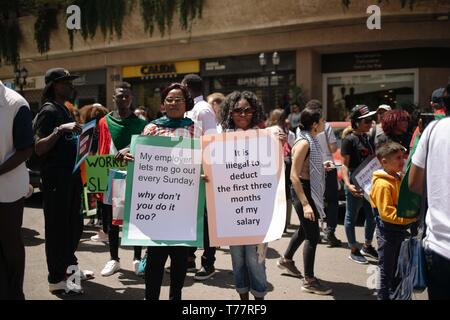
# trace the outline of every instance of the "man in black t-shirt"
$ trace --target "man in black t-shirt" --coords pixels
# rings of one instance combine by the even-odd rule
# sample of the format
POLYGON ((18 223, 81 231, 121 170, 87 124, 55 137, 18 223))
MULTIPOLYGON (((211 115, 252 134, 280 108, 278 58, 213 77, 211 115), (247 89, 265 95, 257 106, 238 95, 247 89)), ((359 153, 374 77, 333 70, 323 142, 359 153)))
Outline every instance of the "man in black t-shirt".
POLYGON ((93 276, 91 271, 79 271, 75 254, 83 229, 83 219, 80 213, 82 188, 80 170, 73 171, 76 155, 77 136, 81 133, 81 127, 74 120, 71 114, 64 104, 72 96, 74 88, 72 82, 77 76, 70 75, 68 71, 61 68, 47 70, 45 77, 46 86, 43 93, 43 105, 34 122, 33 127, 36 141, 35 150, 36 154, 42 158, 41 165, 41 173, 43 188, 45 225, 46 251, 48 270, 49 292, 56 294, 60 293, 73 294, 78 294, 82 293, 81 285, 67 280, 67 274, 76 273, 77 279, 82 279, 93 276))
POLYGON ((367 106, 363 105, 358 105, 352 109, 351 120, 353 131, 343 139, 341 148, 342 160, 342 174, 345 185, 346 202, 345 229, 351 251, 349 259, 360 264, 367 264, 368 262, 364 256, 369 256, 377 260, 378 256, 377 252, 371 245, 375 228, 375 223, 374 218, 370 204, 363 196, 363 192, 351 182, 351 176, 361 163, 370 156, 375 154, 375 147, 367 134, 372 126, 372 118, 376 111, 371 112, 367 106), (363 208, 366 216, 365 229, 365 243, 360 251, 357 245, 355 231, 355 226, 360 208, 363 208))

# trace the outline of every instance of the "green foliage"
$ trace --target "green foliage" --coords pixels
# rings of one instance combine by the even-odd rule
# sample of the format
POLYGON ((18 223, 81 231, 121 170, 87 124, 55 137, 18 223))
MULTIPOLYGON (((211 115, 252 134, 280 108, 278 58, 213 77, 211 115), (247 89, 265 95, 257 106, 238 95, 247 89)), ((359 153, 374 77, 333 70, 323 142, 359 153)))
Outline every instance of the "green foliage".
POLYGON ((173 24, 173 16, 178 9, 180 24, 183 30, 189 30, 191 26, 192 21, 197 18, 201 18, 201 16, 203 5, 203 0, 140 0, 141 14, 144 24, 145 31, 152 35, 153 35, 155 25, 157 23, 161 36, 164 36, 166 30, 170 31, 173 24))
POLYGON ((53 5, 49 3, 42 2, 37 5, 37 18, 34 25, 34 37, 39 51, 42 55, 50 50, 50 43, 51 33, 58 28, 58 24, 57 19, 58 9, 57 5, 53 5))
MULTIPOLYGON (((139 3, 145 31, 152 35, 156 24, 162 37, 166 31, 170 32, 173 22, 174 13, 179 13, 181 27, 185 30, 190 30, 192 21, 197 18, 201 18, 203 0, 77 0, 0 0, 0 50, 0 62, 16 63, 19 58, 22 35, 18 19, 25 15, 33 15, 37 17, 34 26, 34 36, 39 53, 44 54, 50 50, 51 35, 58 27, 58 16, 65 17, 65 9, 70 5, 78 5, 81 10, 81 34, 84 40, 95 38, 98 27, 104 38, 116 36, 120 38, 122 34, 122 26, 127 13, 134 9, 135 5, 139 3)), ((78 31, 68 30, 71 50, 73 47, 74 35, 78 31)))

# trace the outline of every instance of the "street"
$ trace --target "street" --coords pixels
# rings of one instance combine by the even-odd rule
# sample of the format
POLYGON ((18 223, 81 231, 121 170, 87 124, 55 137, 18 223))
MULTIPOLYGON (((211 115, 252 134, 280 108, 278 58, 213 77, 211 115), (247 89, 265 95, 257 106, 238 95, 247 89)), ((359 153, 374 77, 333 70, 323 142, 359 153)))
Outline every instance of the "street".
MULTIPOLYGON (((134 274, 132 262, 133 254, 132 247, 121 247, 119 251, 122 269, 111 277, 103 277, 99 274, 104 265, 109 259, 109 251, 107 245, 91 241, 90 237, 95 235, 96 230, 92 228, 85 228, 77 253, 81 269, 88 269, 95 272, 95 279, 83 283, 84 295, 71 297, 55 296, 49 293, 47 279, 47 269, 45 255, 44 220, 42 208, 42 197, 40 193, 36 193, 27 201, 24 213, 23 230, 24 241, 26 248, 26 266, 24 286, 25 297, 29 300, 56 300, 60 299, 79 300, 143 300, 145 288, 144 279, 134 274)), ((367 288, 376 284, 375 269, 375 261, 368 265, 359 265, 347 259, 349 251, 345 248, 328 248, 325 244, 320 244, 317 250, 315 268, 315 275, 334 290, 333 295, 327 296, 312 295, 301 291, 302 280, 281 274, 282 270, 277 267, 277 260, 288 245, 290 235, 298 226, 298 219, 294 211, 292 215, 292 226, 288 235, 277 241, 270 243, 267 255, 266 265, 269 290, 266 300, 375 300, 374 290, 367 288)), ((228 248, 220 248, 216 254, 216 273, 213 277, 202 282, 193 280, 194 273, 187 274, 183 291, 183 300, 238 300, 239 296, 234 289, 233 278, 231 271, 231 259, 228 248)), ((167 272, 164 277, 161 292, 161 300, 167 300, 169 293, 169 277, 167 272)), ((302 252, 302 246, 293 257, 297 266, 303 273, 302 252)), ((346 244, 341 215, 336 235, 346 244)), ((357 228, 357 238, 360 242, 363 237, 363 228, 360 224, 357 228)), ((416 294, 415 299, 422 300, 427 299, 427 293, 416 294)), ((199 268, 201 251, 199 249, 196 262, 199 268)))

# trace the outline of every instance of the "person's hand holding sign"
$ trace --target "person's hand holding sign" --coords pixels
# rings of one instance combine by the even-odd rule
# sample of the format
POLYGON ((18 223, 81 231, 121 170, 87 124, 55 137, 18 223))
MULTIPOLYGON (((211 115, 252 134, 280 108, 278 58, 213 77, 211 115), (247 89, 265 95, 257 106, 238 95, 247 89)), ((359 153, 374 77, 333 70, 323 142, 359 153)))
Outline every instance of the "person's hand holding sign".
POLYGON ((75 122, 73 122, 69 123, 63 124, 58 127, 58 131, 60 132, 67 133, 73 133, 73 132, 79 135, 82 131, 82 128, 79 124, 75 122))
POLYGON ((363 195, 363 191, 355 186, 356 185, 351 184, 349 186, 348 184, 348 189, 352 194, 353 196, 357 197, 362 198, 364 194, 363 195))
POLYGON ((134 161, 134 157, 130 152, 130 148, 128 147, 121 150, 115 155, 115 159, 121 161, 125 161, 126 163, 129 161, 134 161))

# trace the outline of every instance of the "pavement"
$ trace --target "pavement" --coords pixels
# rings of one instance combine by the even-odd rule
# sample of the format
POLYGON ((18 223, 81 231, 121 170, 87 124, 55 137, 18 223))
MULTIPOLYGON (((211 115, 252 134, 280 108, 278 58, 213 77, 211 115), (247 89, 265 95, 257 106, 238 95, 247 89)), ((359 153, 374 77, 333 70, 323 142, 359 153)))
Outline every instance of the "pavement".
MULTIPOLYGON (((104 265, 109 259, 109 252, 107 244, 90 241, 90 237, 96 234, 96 228, 85 228, 77 253, 80 268, 95 271, 95 278, 82 283, 85 293, 80 296, 56 296, 48 293, 47 270, 45 254, 44 219, 42 208, 42 194, 36 193, 27 201, 24 213, 23 230, 24 241, 26 248, 26 265, 24 285, 25 298, 31 300, 143 300, 145 291, 144 279, 133 273, 133 247, 120 247, 119 252, 122 270, 109 277, 103 277, 99 274, 104 265)), ((289 232, 280 239, 269 244, 266 262, 268 289, 267 300, 375 300, 376 270, 376 262, 371 260, 369 265, 360 265, 348 260, 349 251, 346 247, 346 239, 342 222, 342 213, 336 234, 343 242, 343 248, 329 248, 324 244, 318 245, 315 266, 315 275, 333 289, 333 294, 328 296, 313 295, 301 291, 302 280, 282 274, 282 270, 277 267, 277 261, 287 247, 290 237, 299 225, 297 216, 293 211, 289 232)), ((239 300, 239 296, 234 288, 230 254, 227 246, 217 249, 215 265, 217 272, 213 277, 204 281, 193 280, 194 273, 187 273, 183 291, 183 300, 239 300)), ((169 294, 169 275, 165 273, 160 298, 167 301, 169 294)), ((296 264, 303 274, 302 246, 293 257, 296 264)), ((356 229, 358 241, 363 239, 364 228, 360 225, 356 229)), ((417 300, 427 300, 427 292, 413 296, 417 300)), ((201 250, 198 250, 196 264, 200 267, 201 250)))

